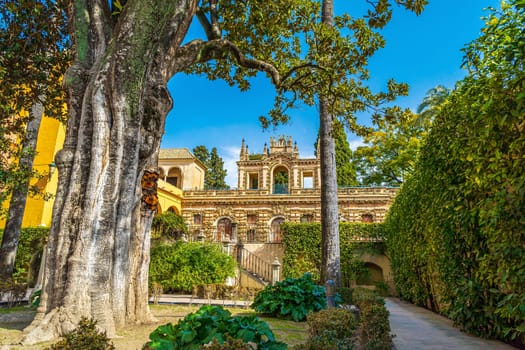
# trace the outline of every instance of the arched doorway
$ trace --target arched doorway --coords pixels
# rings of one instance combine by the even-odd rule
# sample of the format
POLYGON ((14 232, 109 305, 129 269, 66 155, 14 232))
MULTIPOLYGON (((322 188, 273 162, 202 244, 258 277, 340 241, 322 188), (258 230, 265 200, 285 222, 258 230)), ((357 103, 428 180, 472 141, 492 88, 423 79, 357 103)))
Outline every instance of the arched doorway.
POLYGON ((231 242, 232 236, 232 223, 231 219, 225 217, 218 220, 217 225, 216 235, 215 237, 217 242, 221 242, 226 240, 230 240, 231 242))
POLYGON ((277 217, 272 220, 270 225, 270 229, 269 242, 274 243, 282 242, 281 241, 281 224, 285 222, 285 219, 282 217, 277 217))
POLYGON ((278 166, 274 168, 273 173, 273 189, 272 193, 275 194, 288 194, 289 177, 289 173, 287 168, 283 166, 278 166))
POLYGON ((381 282, 385 282, 383 273, 383 269, 379 266, 373 263, 369 262, 365 262, 364 267, 365 267, 367 271, 366 275, 361 278, 358 279, 357 282, 358 285, 376 285, 376 284, 381 282))

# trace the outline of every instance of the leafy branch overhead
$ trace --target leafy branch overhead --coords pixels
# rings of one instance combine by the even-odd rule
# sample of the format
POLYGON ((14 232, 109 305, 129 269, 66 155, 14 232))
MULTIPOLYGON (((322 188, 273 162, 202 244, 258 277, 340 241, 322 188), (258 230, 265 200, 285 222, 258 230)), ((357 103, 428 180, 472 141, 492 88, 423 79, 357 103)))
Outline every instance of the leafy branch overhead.
POLYGON ((318 94, 325 96, 330 100, 331 114, 343 117, 347 125, 356 132, 364 133, 365 129, 356 123, 355 113, 366 110, 372 111, 375 119, 380 119, 382 113, 387 113, 392 118, 399 114, 399 110, 382 108, 381 104, 393 101, 396 96, 407 94, 408 88, 406 84, 389 81, 384 92, 374 93, 364 83, 370 76, 367 66, 368 60, 385 42, 379 31, 390 20, 393 2, 419 14, 426 4, 426 0, 404 1, 366 1, 371 6, 365 17, 353 17, 347 13, 336 17, 333 28, 321 23, 320 3, 307 0, 266 2, 246 0, 241 2, 209 0, 200 2, 197 11, 197 17, 207 36, 207 40, 197 39, 189 42, 179 50, 177 64, 190 73, 205 74, 210 80, 221 79, 244 90, 250 87, 249 79, 259 72, 265 72, 271 79, 276 89, 275 105, 268 115, 259 117, 264 127, 288 121, 287 111, 297 103, 313 105, 318 94))

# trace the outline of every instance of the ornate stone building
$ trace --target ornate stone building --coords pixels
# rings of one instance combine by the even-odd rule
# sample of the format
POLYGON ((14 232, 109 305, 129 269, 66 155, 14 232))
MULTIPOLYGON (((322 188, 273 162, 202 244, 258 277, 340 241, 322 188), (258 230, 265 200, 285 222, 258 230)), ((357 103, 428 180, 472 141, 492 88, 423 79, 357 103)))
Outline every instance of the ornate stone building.
MULTIPOLYGON (((192 240, 202 240, 219 242, 240 240, 246 243, 280 243, 280 223, 285 222, 319 222, 321 201, 320 190, 320 158, 300 158, 297 145, 292 143, 291 137, 281 137, 277 139, 270 138, 270 148, 265 144, 263 152, 258 154, 250 154, 243 139, 238 164, 238 188, 233 190, 185 190, 182 201, 182 214, 190 230, 192 240)), ((382 222, 385 215, 396 194, 397 189, 384 187, 366 188, 355 187, 339 189, 339 215, 341 221, 358 222, 382 222)), ((158 163, 162 169, 163 159, 158 163)))

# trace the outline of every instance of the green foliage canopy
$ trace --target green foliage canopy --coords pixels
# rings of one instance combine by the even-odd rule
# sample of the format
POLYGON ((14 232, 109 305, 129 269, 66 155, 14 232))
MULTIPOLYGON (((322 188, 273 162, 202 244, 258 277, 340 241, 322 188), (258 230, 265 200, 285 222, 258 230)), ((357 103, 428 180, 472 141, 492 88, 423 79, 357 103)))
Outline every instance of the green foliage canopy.
POLYGON ((357 123, 355 113, 365 110, 371 110, 378 119, 383 112, 392 116, 398 114, 398 109, 390 107, 382 108, 383 104, 407 93, 407 86, 391 80, 386 85, 386 91, 375 93, 364 83, 370 76, 367 66, 369 58, 385 44, 379 32, 391 19, 393 3, 420 14, 427 0, 368 1, 369 9, 365 17, 356 17, 346 14, 334 17, 334 26, 329 26, 321 22, 321 11, 319 2, 308 0, 263 2, 255 1, 238 2, 231 0, 218 2, 202 0, 196 14, 207 35, 208 41, 196 40, 189 43, 186 47, 202 45, 197 63, 186 66, 186 72, 206 75, 210 80, 221 79, 233 86, 237 85, 242 91, 250 88, 249 78, 253 77, 260 71, 266 72, 276 87, 276 97, 274 107, 267 115, 259 117, 264 127, 288 121, 287 110, 298 102, 314 105, 318 96, 325 96, 330 103, 330 115, 340 116, 352 130, 363 130, 357 123))
POLYGON ((200 160, 207 168, 205 176, 204 185, 205 189, 229 189, 229 186, 225 183, 225 178, 227 174, 227 170, 224 167, 224 161, 218 154, 216 147, 212 148, 211 153, 204 145, 200 145, 193 148, 193 152, 196 158, 200 160))
POLYGON ((37 173, 31 169, 18 164, 17 160, 29 153, 34 153, 33 149, 25 149, 21 147, 27 124, 31 117, 30 112, 34 104, 41 103, 44 107, 46 116, 64 120, 65 116, 62 82, 62 77, 70 61, 70 54, 67 49, 70 45, 66 32, 65 6, 61 1, 47 0, 3 0, 0 9, 0 82, 0 160, 0 204, 5 200, 14 187, 20 186, 37 173))
POLYGON ((153 218, 151 229, 152 229, 152 238, 162 238, 172 240, 180 239, 182 235, 187 233, 187 227, 184 221, 182 216, 172 212, 168 211, 167 212, 157 215, 153 218))

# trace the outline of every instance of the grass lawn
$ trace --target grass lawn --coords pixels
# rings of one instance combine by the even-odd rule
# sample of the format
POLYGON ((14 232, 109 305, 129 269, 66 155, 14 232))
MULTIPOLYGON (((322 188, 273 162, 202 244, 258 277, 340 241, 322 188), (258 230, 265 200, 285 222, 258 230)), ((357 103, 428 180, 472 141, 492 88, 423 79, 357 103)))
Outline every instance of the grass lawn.
MULTIPOLYGON (((130 326, 122 330, 118 333, 118 337, 112 340, 116 348, 120 350, 126 350, 141 349, 142 345, 148 340, 149 334, 161 324, 171 323, 175 323, 186 315, 197 310, 198 306, 166 305, 151 305, 151 310, 159 322, 155 324, 135 326, 130 326)), ((17 307, 10 309, 4 309, 0 308, 0 350, 9 349, 40 350, 45 348, 50 343, 33 346, 26 346, 12 345, 18 343, 22 337, 22 331, 31 321, 34 315, 35 311, 25 307, 17 307), (10 347, 2 347, 5 345, 11 345, 10 347)), ((305 341, 307 337, 306 328, 307 326, 305 322, 301 322, 288 321, 264 317, 260 317, 269 324, 275 334, 277 339, 286 343, 291 346, 305 341)), ((226 308, 233 314, 253 314, 252 309, 232 308, 226 308)))

